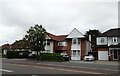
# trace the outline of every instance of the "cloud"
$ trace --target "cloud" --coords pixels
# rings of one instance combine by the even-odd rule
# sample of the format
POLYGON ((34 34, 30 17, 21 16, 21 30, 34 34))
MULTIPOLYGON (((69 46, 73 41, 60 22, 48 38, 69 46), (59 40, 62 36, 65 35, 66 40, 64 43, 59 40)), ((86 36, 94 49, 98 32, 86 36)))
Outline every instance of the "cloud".
POLYGON ((84 32, 90 29, 98 29, 101 31, 103 31, 110 28, 119 26, 118 25, 118 6, 117 2, 109 2, 113 0, 111 0, 108 2, 103 2, 105 1, 100 2, 97 0, 98 2, 94 1, 96 0, 90 0, 94 2, 89 2, 88 0, 84 0, 87 2, 82 2, 79 0, 38 0, 17 0, 19 1, 14 0, 8 1, 10 0, 4 0, 0 6, 0 21, 3 21, 0 23, 0 27, 3 28, 0 30, 0 34, 2 42, 0 42, 1 45, 7 41, 8 41, 12 42, 23 37, 30 26, 34 26, 34 24, 41 24, 45 27, 47 31, 52 33, 55 34, 69 34, 70 32, 73 28, 77 28, 78 30, 84 34, 86 33, 84 32))

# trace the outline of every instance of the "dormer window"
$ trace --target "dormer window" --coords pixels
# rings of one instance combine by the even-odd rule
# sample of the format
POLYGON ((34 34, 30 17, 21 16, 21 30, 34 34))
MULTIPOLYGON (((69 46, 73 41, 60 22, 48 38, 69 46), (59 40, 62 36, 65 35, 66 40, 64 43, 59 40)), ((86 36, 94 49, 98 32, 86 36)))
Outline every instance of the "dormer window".
POLYGON ((118 42, 118 38, 117 37, 113 37, 112 40, 112 42, 118 42))

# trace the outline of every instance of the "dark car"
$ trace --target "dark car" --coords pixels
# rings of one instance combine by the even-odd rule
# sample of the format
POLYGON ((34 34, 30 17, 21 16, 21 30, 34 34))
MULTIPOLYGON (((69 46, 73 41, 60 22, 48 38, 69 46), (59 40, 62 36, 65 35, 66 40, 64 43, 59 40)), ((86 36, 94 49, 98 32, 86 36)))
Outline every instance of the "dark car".
POLYGON ((67 53, 61 53, 62 57, 63 55, 63 60, 65 61, 69 61, 69 55, 68 57, 67 53))

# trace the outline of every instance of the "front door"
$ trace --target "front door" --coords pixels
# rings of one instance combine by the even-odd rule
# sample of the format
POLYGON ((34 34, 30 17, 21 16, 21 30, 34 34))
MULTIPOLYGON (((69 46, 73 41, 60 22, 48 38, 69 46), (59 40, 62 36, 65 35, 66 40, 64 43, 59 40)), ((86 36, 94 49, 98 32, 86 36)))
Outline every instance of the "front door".
POLYGON ((118 60, 118 50, 113 50, 114 56, 113 54, 113 59, 116 60, 118 60))
POLYGON ((81 60, 80 57, 80 50, 72 50, 72 53, 71 60, 81 60))

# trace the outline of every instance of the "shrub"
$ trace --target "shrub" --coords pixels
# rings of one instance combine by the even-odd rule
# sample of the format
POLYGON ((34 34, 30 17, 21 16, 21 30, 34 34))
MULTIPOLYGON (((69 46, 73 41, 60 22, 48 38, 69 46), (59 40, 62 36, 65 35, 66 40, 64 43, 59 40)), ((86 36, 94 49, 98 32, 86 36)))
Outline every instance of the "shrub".
POLYGON ((27 51, 20 51, 19 54, 19 58, 28 58, 28 56, 29 52, 27 51), (23 55, 20 55, 21 54, 23 55))
POLYGON ((62 56, 58 53, 41 53, 40 58, 40 60, 45 61, 63 61, 63 56, 62 56))
POLYGON ((29 52, 27 51, 7 51, 6 58, 28 58, 28 56, 29 52))
POLYGON ((6 58, 18 58, 19 56, 19 51, 7 51, 6 58))

